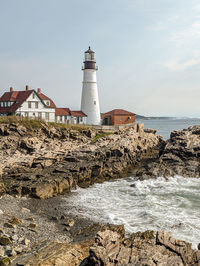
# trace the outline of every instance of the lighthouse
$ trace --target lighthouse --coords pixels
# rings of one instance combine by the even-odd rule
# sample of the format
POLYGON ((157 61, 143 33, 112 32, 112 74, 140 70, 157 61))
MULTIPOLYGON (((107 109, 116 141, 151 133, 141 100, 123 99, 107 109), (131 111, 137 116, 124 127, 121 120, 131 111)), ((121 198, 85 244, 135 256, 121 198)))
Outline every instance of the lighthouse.
POLYGON ((100 125, 101 120, 100 115, 100 111, 98 93, 97 83, 97 79, 96 74, 97 70, 94 52, 92 51, 90 47, 89 48, 85 53, 84 64, 82 69, 83 71, 83 77, 82 94, 81 105, 81 109, 87 116, 87 124, 96 125, 100 125))

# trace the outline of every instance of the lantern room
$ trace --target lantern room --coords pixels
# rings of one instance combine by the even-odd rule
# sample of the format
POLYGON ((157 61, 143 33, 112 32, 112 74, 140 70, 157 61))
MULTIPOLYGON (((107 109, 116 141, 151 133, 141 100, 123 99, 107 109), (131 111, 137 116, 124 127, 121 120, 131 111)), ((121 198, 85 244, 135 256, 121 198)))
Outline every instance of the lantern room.
POLYGON ((91 50, 90 45, 88 49, 85 53, 85 61, 95 61, 94 52, 91 50))
POLYGON ((86 69, 92 69, 97 70, 95 58, 95 53, 91 50, 90 45, 88 49, 85 53, 85 58, 83 70, 86 69))

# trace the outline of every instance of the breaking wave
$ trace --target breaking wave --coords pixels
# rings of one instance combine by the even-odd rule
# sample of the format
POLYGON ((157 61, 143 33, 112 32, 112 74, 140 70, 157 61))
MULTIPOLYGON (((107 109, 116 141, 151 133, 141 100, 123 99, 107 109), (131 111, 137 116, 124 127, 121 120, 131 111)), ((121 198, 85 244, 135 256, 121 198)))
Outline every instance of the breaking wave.
POLYGON ((134 177, 130 177, 125 179, 121 179, 110 182, 106 182, 102 184, 95 184, 91 187, 87 189, 83 189, 79 188, 72 192, 71 196, 66 198, 66 205, 73 206, 73 213, 92 219, 97 222, 106 222, 116 224, 124 224, 126 231, 130 233, 140 231, 144 231, 148 229, 153 230, 164 230, 171 233, 175 237, 192 243, 195 248, 200 241, 200 183, 200 179, 189 178, 185 178, 177 176, 167 180, 161 177, 160 178, 141 181, 136 181, 134 177))

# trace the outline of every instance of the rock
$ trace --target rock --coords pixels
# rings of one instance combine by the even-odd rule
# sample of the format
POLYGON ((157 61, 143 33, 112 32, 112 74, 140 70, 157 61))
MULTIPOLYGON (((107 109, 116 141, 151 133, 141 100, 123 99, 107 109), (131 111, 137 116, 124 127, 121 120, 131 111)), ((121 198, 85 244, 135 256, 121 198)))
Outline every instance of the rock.
MULTIPOLYGON (((95 243, 90 247, 89 256, 83 260, 80 266, 87 266, 104 265, 108 266, 121 265, 152 265, 150 266, 159 265, 175 265, 179 266, 188 265, 196 265, 198 254, 195 253, 196 257, 194 255, 192 260, 190 260, 190 264, 185 264, 181 257, 177 254, 177 250, 172 250, 167 246, 160 242, 161 243, 156 242, 156 234, 153 231, 140 232, 132 234, 130 238, 123 240, 118 233, 108 230, 102 232, 98 232, 95 238, 95 243)), ((190 257, 190 250, 185 250, 186 254, 188 252, 188 257, 190 257)), ((162 235, 161 231, 158 235, 162 235)))
POLYGON ((0 257, 3 257, 5 255, 5 251, 3 247, 1 245, 0 248, 0 257))
POLYGON ((67 219, 63 221, 62 220, 62 224, 67 226, 70 227, 74 226, 75 222, 74 219, 67 219))
POLYGON ((16 224, 11 224, 13 223, 6 222, 5 224, 4 222, 4 227, 10 228, 14 228, 12 229, 16 228, 16 224))
POLYGON ((4 235, 3 235, 1 236, 0 237, 0 245, 6 246, 7 245, 11 244, 12 242, 8 236, 4 235))
MULTIPOLYGON (((5 186, 3 182, 2 183, 0 178, 0 196, 4 194, 6 191, 6 190, 5 186)), ((0 167, 0 171, 1 173, 1 169, 0 167)), ((0 173, 0 177, 1 179, 1 175, 0 173)), ((2 211, 2 210, 1 209, 1 211, 2 211)))
POLYGON ((14 249, 17 254, 21 254, 23 250, 23 248, 19 246, 17 247, 14 248, 14 249))
POLYGON ((0 228, 0 234, 5 234, 5 230, 2 228, 0 228))
POLYGON ((144 171, 143 176, 154 177, 162 176, 166 177, 178 175, 186 177, 191 177, 200 178, 200 136, 199 134, 200 130, 200 126, 192 126, 187 129, 182 130, 178 131, 173 131, 170 136, 170 139, 166 141, 163 145, 160 145, 159 156, 152 162, 148 163, 144 162, 142 166, 144 171))
POLYGON ((15 225, 19 225, 23 224, 23 221, 17 218, 18 217, 14 217, 8 221, 10 224, 15 225))
MULTIPOLYGON (((103 232, 98 232, 95 239, 95 243, 90 249, 90 255, 89 259, 91 264, 93 265, 97 265, 101 262, 104 265, 114 265, 114 263, 118 261, 117 256, 119 255, 120 247, 120 236, 118 233, 107 230, 103 232)), ((119 262, 122 264, 128 264, 130 253, 129 249, 125 250, 124 248, 123 253, 126 259, 125 261, 123 260, 119 262)))
POLYGON ((24 239, 23 240, 21 243, 26 246, 28 246, 30 244, 30 240, 26 238, 24 239))
POLYGON ((29 130, 25 133, 23 129, 19 129, 20 134, 15 134, 18 129, 18 125, 12 126, 13 130, 9 135, 0 139, 0 150, 7 152, 9 155, 2 154, 2 158, 5 184, 7 184, 5 188, 6 193, 22 196, 29 196, 41 199, 50 198, 63 193, 68 192, 77 185, 83 187, 87 187, 96 182, 102 182, 115 178, 125 176, 132 166, 140 163, 143 157, 153 158, 157 156, 160 145, 163 142, 160 137, 152 132, 144 132, 143 125, 136 124, 130 127, 120 130, 108 135, 92 128, 79 130, 69 129, 63 129, 47 125, 41 125, 41 129, 34 129, 34 132, 29 130), (98 135, 98 142, 94 143, 90 139, 98 135))
POLYGON ((89 246, 92 242, 86 242, 78 244, 68 244, 56 242, 52 242, 47 245, 41 245, 34 254, 29 254, 25 256, 21 256, 13 261, 13 265, 37 265, 44 266, 51 265, 64 266, 68 265, 72 266, 79 265, 84 258, 89 255, 89 246))
POLYGON ((194 252, 192 248, 191 249, 191 244, 184 241, 181 241, 174 238, 168 233, 163 231, 158 231, 156 240, 157 244, 159 244, 163 245, 167 248, 173 251, 178 254, 186 265, 192 265, 194 254, 194 252))
POLYGON ((28 209, 23 207, 21 210, 21 211, 25 213, 29 213, 31 211, 28 209))
POLYGON ((11 260, 7 257, 3 257, 5 258, 0 258, 0 266, 6 266, 11 264, 11 260))
POLYGON ((12 256, 16 256, 17 254, 17 252, 13 249, 7 249, 6 251, 6 255, 10 257, 12 256))
POLYGON ((30 223, 28 227, 28 228, 33 229, 37 228, 38 226, 38 224, 34 223, 30 223))
POLYGON ((18 239, 18 237, 15 233, 12 237, 11 235, 11 239, 16 242, 18 239))

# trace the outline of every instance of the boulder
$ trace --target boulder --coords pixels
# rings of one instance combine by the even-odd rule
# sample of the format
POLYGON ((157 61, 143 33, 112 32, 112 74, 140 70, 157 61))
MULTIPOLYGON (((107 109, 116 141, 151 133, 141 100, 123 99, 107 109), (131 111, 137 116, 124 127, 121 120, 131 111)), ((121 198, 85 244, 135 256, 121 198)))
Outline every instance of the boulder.
POLYGON ((168 233, 161 231, 156 233, 152 231, 140 232, 132 234, 128 239, 123 240, 118 233, 108 230, 103 231, 105 232, 98 232, 95 238, 95 243, 91 246, 89 251, 90 255, 83 260, 80 266, 94 266, 99 265, 103 266, 126 265, 148 265, 152 266, 157 265, 175 265, 179 266, 188 265, 199 265, 200 261, 200 252, 196 250, 196 252, 191 249, 191 244, 181 241, 175 239, 171 237, 168 233))
POLYGON ((12 242, 10 238, 6 235, 1 235, 0 238, 0 245, 6 246, 7 245, 11 244, 12 242))
POLYGON ((54 265, 55 266, 64 266, 68 265, 73 266, 77 265, 78 266, 85 257, 88 256, 89 252, 89 247, 91 244, 91 242, 86 242, 78 244, 68 244, 56 242, 52 242, 45 245, 46 244, 41 244, 35 253, 36 254, 29 254, 25 256, 22 256, 13 261, 13 265, 31 265, 50 266, 54 265))

